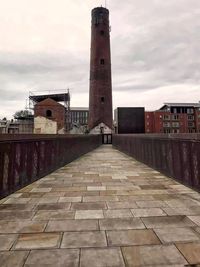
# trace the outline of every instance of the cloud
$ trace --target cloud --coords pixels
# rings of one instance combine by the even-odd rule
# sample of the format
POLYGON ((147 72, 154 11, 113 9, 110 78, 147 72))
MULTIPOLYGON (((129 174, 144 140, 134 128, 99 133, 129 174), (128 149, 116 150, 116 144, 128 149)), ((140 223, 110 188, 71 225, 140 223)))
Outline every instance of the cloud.
MULTIPOLYGON (((114 106, 131 106, 138 105, 156 109, 164 102, 171 101, 178 102, 197 101, 200 97, 199 89, 200 75, 199 41, 200 37, 200 4, 199 0, 170 0, 166 1, 160 0, 130 0, 122 1, 107 1, 110 10, 112 65, 114 106)), ((0 52, 0 118, 5 115, 10 116, 17 110, 24 107, 26 98, 31 90, 45 90, 70 88, 72 95, 72 106, 88 106, 90 41, 90 13, 92 8, 103 3, 98 0, 78 0, 74 1, 66 0, 59 0, 59 4, 52 0, 30 0, 6 1, 0 0, 1 7, 0 14, 0 29, 1 33, 0 52)))

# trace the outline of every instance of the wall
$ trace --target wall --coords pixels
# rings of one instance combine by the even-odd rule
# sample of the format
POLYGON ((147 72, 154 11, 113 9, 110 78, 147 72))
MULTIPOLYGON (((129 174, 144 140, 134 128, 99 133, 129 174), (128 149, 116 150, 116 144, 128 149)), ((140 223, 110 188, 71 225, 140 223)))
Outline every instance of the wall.
POLYGON ((115 115, 117 125, 117 133, 121 134, 136 133, 144 133, 145 131, 145 117, 144 108, 138 107, 119 107, 121 108, 117 108, 115 115))
POLYGON ((50 173, 90 151, 98 147, 102 143, 101 136, 94 135, 96 136, 87 135, 83 136, 69 135, 17 135, 6 135, 2 134, 0 137, 0 198, 1 198, 35 181, 50 173))
POLYGON ((200 191, 200 135, 196 134, 188 134, 162 135, 156 134, 158 135, 113 135, 113 144, 116 148, 125 153, 144 163, 166 175, 171 177, 188 186, 196 190, 200 191))
POLYGON ((49 119, 49 120, 57 122, 57 129, 58 131, 64 128, 65 126, 65 107, 59 103, 49 98, 46 99, 36 104, 34 108, 34 117, 43 117, 49 119), (51 117, 47 117, 47 113, 46 115, 47 110, 49 110, 52 112, 52 116, 51 117))
POLYGON ((39 116, 34 118, 34 133, 39 134, 57 134, 57 122, 55 121, 50 120, 44 117, 39 116))

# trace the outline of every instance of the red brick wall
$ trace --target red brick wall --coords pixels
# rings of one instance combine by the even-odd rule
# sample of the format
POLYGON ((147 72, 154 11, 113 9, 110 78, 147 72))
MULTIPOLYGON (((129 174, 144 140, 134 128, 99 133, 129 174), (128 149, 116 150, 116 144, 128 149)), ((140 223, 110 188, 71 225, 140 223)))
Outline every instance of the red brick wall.
POLYGON ((35 117, 40 116, 45 117, 51 120, 56 121, 58 126, 58 130, 64 128, 65 124, 65 107, 53 100, 49 98, 36 104, 34 108, 34 115, 35 117), (46 114, 47 110, 51 110, 52 114, 52 116, 51 117, 47 117, 46 114))
POLYGON ((200 110, 196 109, 194 114, 177 114, 164 111, 145 112, 145 132, 148 133, 163 133, 167 130, 166 129, 170 130, 170 133, 175 133, 176 129, 178 133, 189 133, 194 130, 196 132, 200 132, 200 110), (189 120, 188 116, 194 116, 194 120, 189 120), (170 123, 170 127, 164 127, 164 123, 165 125, 166 123, 170 123), (194 123, 194 127, 189 127, 189 123, 194 123), (169 116, 169 120, 164 118, 165 114, 169 116), (172 125, 176 123, 180 126, 178 127, 172 127, 174 126, 172 125), (174 119, 174 116, 178 115, 178 119, 174 119))

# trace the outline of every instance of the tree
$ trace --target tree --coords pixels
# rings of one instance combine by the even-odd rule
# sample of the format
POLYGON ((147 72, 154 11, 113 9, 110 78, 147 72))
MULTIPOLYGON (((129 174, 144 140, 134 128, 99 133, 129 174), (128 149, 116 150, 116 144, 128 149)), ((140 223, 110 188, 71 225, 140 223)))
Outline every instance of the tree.
POLYGON ((28 110, 19 110, 21 111, 16 111, 14 115, 14 118, 17 119, 24 119, 32 117, 32 113, 28 110))

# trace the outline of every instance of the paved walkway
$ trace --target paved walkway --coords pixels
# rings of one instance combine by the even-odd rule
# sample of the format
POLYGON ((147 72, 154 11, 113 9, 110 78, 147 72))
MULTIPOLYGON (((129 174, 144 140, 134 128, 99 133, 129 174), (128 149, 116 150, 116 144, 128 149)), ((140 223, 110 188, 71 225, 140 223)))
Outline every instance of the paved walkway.
POLYGON ((40 266, 69 267, 78 266, 87 267, 160 266, 182 266, 200 263, 200 194, 164 176, 150 168, 121 153, 110 146, 103 146, 53 173, 0 201, 0 267, 40 266))

